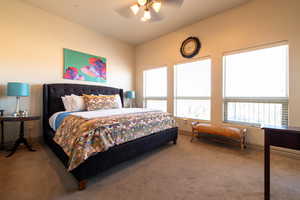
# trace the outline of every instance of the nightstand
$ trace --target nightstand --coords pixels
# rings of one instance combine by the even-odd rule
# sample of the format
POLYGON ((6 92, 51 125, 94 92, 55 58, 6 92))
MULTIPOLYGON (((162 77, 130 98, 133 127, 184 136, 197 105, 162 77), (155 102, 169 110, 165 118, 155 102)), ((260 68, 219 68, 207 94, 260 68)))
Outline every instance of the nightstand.
POLYGON ((30 116, 22 117, 4 116, 0 116, 1 127, 2 131, 2 137, 4 133, 4 122, 20 122, 20 129, 19 138, 16 140, 14 145, 11 151, 7 156, 8 157, 12 156, 16 151, 18 147, 20 144, 24 144, 28 149, 30 151, 35 151, 35 150, 31 148, 31 147, 28 143, 25 137, 24 136, 24 122, 27 121, 40 120, 40 116, 30 116))

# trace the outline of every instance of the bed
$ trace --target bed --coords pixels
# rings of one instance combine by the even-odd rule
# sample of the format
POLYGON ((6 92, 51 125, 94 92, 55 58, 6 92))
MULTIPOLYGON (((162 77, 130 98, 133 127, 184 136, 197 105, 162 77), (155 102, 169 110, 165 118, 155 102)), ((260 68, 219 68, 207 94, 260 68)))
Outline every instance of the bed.
MULTIPOLYGON (((70 172, 78 181, 79 190, 85 189, 88 179, 122 162, 126 161, 144 153, 152 150, 170 142, 176 144, 178 133, 178 127, 175 127, 167 129, 118 145, 114 146, 103 152, 100 152, 90 157, 70 172)), ((90 94, 98 95, 99 94, 110 95, 119 94, 123 105, 124 105, 123 90, 116 88, 100 86, 73 84, 45 84, 43 87, 43 133, 44 141, 62 162, 66 168, 68 167, 69 157, 60 146, 53 139, 55 132, 49 125, 49 119, 54 113, 65 110, 61 98, 61 96, 75 94, 75 95, 90 94)))

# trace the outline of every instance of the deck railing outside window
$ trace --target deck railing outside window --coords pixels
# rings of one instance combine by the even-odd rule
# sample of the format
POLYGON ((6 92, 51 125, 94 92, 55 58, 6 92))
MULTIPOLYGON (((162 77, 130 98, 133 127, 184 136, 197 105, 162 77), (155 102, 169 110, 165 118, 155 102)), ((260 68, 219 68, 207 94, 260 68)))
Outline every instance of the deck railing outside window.
POLYGON ((248 123, 253 124, 258 126, 262 124, 281 125, 288 125, 288 101, 286 98, 278 99, 248 99, 224 99, 224 107, 225 113, 224 113, 226 121, 231 122, 235 122, 248 123))

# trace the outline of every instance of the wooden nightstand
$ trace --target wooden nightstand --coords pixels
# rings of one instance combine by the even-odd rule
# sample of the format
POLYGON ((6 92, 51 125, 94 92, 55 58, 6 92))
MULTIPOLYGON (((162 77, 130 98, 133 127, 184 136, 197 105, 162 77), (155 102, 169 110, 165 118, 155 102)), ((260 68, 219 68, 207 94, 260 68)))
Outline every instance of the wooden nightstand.
MULTIPOLYGON (((20 122, 20 130, 19 137, 16 141, 14 145, 14 146, 11 151, 7 156, 8 157, 12 156, 16 151, 19 145, 23 143, 30 151, 35 151, 35 150, 31 148, 31 147, 28 143, 25 137, 24 136, 24 122, 26 121, 39 120, 40 118, 40 116, 32 116, 22 117, 4 116, 0 116, 1 127, 2 131, 2 137, 4 134, 4 122, 20 122)), ((2 142, 4 142, 3 140, 2 142)), ((4 138, 3 139, 4 141, 4 138)))

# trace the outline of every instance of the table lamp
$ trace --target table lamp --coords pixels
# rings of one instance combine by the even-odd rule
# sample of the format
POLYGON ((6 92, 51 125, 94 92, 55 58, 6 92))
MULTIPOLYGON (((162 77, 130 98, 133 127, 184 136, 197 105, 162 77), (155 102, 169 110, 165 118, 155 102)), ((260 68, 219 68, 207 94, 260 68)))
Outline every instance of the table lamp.
POLYGON ((9 82, 7 85, 7 96, 15 96, 17 101, 16 104, 16 110, 14 114, 13 112, 13 116, 21 116, 20 111, 20 97, 25 97, 30 96, 30 88, 29 84, 25 83, 15 82, 9 82))
POLYGON ((135 91, 127 91, 125 94, 125 98, 129 99, 130 101, 130 107, 132 107, 132 99, 135 99, 135 91))

